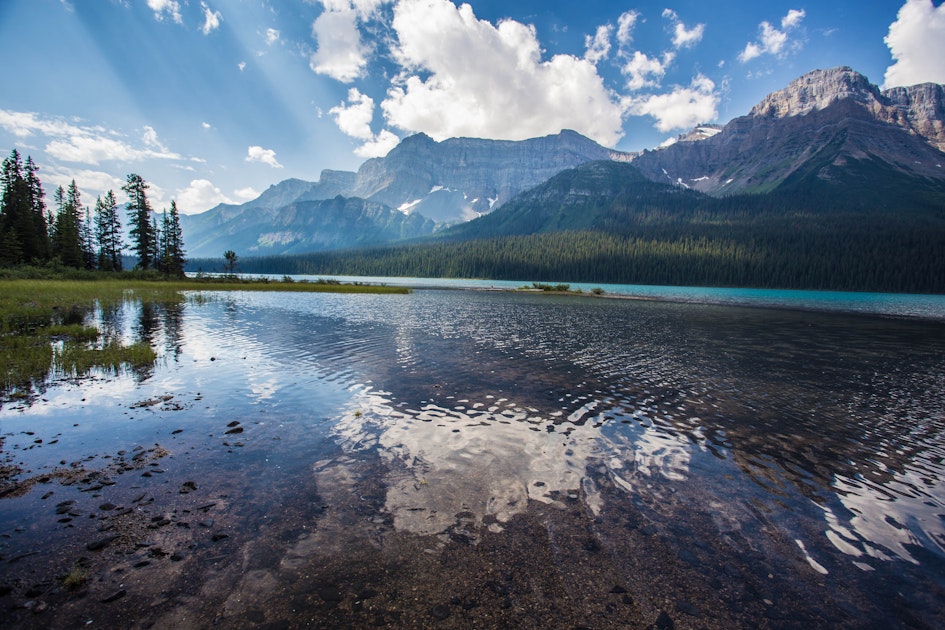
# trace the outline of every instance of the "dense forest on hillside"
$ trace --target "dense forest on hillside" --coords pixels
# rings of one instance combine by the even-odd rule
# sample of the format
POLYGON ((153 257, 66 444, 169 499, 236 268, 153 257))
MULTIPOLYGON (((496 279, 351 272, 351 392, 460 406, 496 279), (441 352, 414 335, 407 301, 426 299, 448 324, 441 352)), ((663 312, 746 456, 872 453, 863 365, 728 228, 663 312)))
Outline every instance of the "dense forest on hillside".
MULTIPOLYGON (((775 193, 716 198, 627 175, 626 165, 600 165, 569 171, 486 216, 430 238, 397 245, 303 255, 241 259, 244 273, 484 278, 501 280, 724 286, 930 293, 945 293, 945 189, 926 180, 904 180, 873 164, 865 163, 841 184, 812 178, 787 182, 775 193)), ((220 261, 194 260, 189 269, 214 270, 220 261)))
MULTIPOLYGON (((640 227, 634 234, 609 233, 599 230, 566 231, 459 241, 428 242, 308 255, 243 259, 241 271, 275 274, 351 275, 478 278, 575 282, 797 288, 930 293, 945 293, 945 228, 940 225, 932 229, 920 222, 890 230, 882 216, 843 215, 828 218, 759 216, 744 222, 669 222, 640 227)), ((193 261, 194 268, 213 269, 213 261, 193 261)))

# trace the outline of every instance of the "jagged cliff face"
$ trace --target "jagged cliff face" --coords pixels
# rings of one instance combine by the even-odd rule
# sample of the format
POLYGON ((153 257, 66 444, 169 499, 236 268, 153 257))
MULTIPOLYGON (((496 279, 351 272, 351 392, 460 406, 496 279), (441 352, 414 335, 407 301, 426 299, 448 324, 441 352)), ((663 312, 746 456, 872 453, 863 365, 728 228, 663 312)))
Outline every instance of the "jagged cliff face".
POLYGON ((542 183, 560 171, 592 161, 604 159, 629 159, 627 155, 607 149, 587 138, 571 131, 563 131, 556 135, 516 142, 461 138, 436 142, 423 133, 407 138, 385 157, 369 160, 359 169, 353 195, 381 202, 409 213, 418 212, 440 222, 454 222, 467 220, 489 212, 521 192, 542 183))
POLYGON ((220 257, 226 249, 232 249, 242 256, 260 256, 319 251, 374 244, 426 235, 433 231, 434 222, 419 215, 407 216, 382 204, 359 199, 338 196, 325 200, 294 200, 274 208, 257 205, 236 213, 231 212, 223 216, 217 215, 212 229, 200 229, 192 223, 184 222, 185 238, 189 257, 220 257))
POLYGON ((716 195, 772 191, 798 172, 825 179, 855 160, 878 160, 902 172, 937 179, 945 179, 945 155, 943 151, 943 86, 929 84, 881 91, 862 75, 846 67, 818 70, 802 76, 783 89, 769 95, 754 107, 748 115, 734 119, 716 135, 697 142, 681 142, 659 151, 648 152, 633 161, 653 181, 666 181, 716 195))
POLYGON ((883 92, 887 105, 886 109, 890 122, 909 129, 926 140, 941 151, 945 151, 945 86, 929 83, 912 86, 891 88, 883 92))
POLYGON ((242 249, 237 253, 257 255, 298 251, 302 247, 316 248, 319 243, 341 246, 362 243, 364 234, 415 236, 431 230, 433 222, 444 224, 462 222, 487 213, 521 192, 542 183, 560 171, 592 161, 604 159, 627 160, 631 156, 607 149, 573 131, 563 131, 556 135, 516 142, 461 138, 437 142, 422 133, 406 138, 385 157, 367 160, 357 172, 323 170, 317 183, 291 179, 272 186, 256 199, 240 205, 222 204, 202 214, 183 217, 182 224, 191 257, 220 256, 221 234, 242 249), (347 224, 345 229, 357 231, 346 240, 333 235, 315 238, 311 221, 303 225, 289 226, 281 225, 295 203, 333 199, 339 195, 346 198, 367 200, 374 207, 390 208, 399 216, 417 217, 394 230, 378 231, 371 221, 387 225, 398 222, 375 214, 365 215, 360 222, 347 224))

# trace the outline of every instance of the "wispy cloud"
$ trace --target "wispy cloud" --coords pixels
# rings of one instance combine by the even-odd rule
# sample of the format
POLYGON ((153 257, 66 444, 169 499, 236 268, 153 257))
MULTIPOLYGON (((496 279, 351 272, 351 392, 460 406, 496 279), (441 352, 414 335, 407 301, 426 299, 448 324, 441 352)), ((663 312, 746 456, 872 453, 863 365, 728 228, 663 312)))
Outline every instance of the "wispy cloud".
POLYGON ((136 146, 119 133, 99 126, 86 126, 57 117, 47 116, 32 112, 19 112, 0 109, 0 126, 19 138, 42 136, 48 139, 45 149, 46 153, 55 159, 89 165, 97 165, 104 161, 137 161, 149 159, 184 160, 183 156, 170 150, 159 141, 156 131, 151 126, 145 126, 142 136, 143 146, 136 146))
POLYGON ((155 18, 159 21, 163 21, 167 15, 177 24, 182 24, 182 17, 180 8, 180 4, 178 0, 147 0, 147 6, 154 12, 155 18))
POLYGON ((223 18, 219 10, 211 10, 209 6, 206 2, 201 2, 201 6, 204 16, 204 22, 200 30, 204 35, 208 35, 214 30, 218 29, 223 18))
POLYGON ((687 48, 691 48, 701 41, 704 34, 705 24, 700 23, 690 29, 680 20, 676 12, 670 9, 663 9, 662 17, 669 20, 673 23, 673 45, 676 49, 687 48))
POLYGON ((586 35, 585 42, 586 52, 584 58, 592 63, 596 64, 603 60, 608 58, 611 47, 611 37, 613 30, 613 26, 608 24, 599 26, 594 36, 586 35))
POLYGON ((778 57, 784 56, 790 49, 799 47, 799 43, 795 42, 794 47, 789 44, 789 32, 798 27, 806 14, 804 10, 791 9, 780 21, 780 30, 765 20, 759 24, 759 36, 757 40, 748 43, 738 56, 739 61, 745 63, 765 54, 769 54, 778 57))

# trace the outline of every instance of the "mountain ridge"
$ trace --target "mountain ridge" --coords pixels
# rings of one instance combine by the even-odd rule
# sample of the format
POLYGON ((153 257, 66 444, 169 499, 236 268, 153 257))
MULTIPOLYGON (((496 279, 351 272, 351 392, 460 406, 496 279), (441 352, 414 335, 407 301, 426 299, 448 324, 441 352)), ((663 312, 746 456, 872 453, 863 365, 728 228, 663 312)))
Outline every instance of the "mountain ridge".
MULTIPOLYGON (((390 213, 421 218, 408 229, 393 232, 415 236, 458 224, 450 234, 473 233, 468 220, 488 216, 510 204, 520 207, 531 191, 560 173, 595 161, 630 162, 646 180, 705 193, 718 198, 748 194, 763 195, 794 195, 798 201, 812 199, 812 190, 825 194, 841 206, 863 210, 907 198, 920 205, 940 203, 945 174, 945 86, 929 84, 881 90, 848 66, 808 72, 759 101, 749 112, 722 125, 706 124, 678 137, 674 144, 637 154, 621 153, 601 146, 571 130, 527 141, 498 141, 459 137, 438 142, 421 133, 406 138, 385 157, 366 161, 357 172, 323 170, 318 182, 288 180, 272 186, 256 199, 239 206, 225 205, 185 220, 185 238, 193 256, 219 256, 220 239, 194 238, 187 228, 197 226, 196 232, 234 234, 241 229, 258 230, 256 243, 246 238, 244 255, 275 254, 301 250, 305 225, 295 226, 298 238, 290 244, 271 235, 291 231, 280 226, 280 213, 291 204, 340 196, 386 207, 386 212, 363 215, 389 223, 390 213)), ((567 217, 558 215, 554 229, 570 229, 583 223, 572 206, 567 217)), ((546 190, 546 211, 567 206, 574 191, 563 192, 566 198, 552 199, 546 190)), ((349 238, 321 239, 342 246, 365 241, 349 234, 349 238)), ((601 199, 608 190, 584 191, 580 194, 601 199)), ((375 234, 386 233, 364 223, 356 228, 375 234)), ((349 223, 336 229, 355 229, 349 223)))

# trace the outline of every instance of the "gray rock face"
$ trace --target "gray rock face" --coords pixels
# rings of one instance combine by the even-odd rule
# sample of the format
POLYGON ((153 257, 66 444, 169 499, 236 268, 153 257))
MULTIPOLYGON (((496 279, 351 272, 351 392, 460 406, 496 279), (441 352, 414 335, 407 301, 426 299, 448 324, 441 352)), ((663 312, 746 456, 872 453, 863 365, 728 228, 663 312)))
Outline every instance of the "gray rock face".
POLYGON ((749 116, 781 118, 795 116, 803 116, 818 110, 822 110, 839 101, 850 100, 858 102, 871 109, 877 106, 882 97, 877 87, 871 84, 867 78, 848 67, 839 67, 827 70, 816 70, 808 73, 793 81, 784 89, 771 93, 752 109, 749 116))
POLYGON ((429 234, 433 231, 434 223, 421 215, 407 216, 382 204, 361 199, 338 196, 325 200, 296 200, 274 208, 255 206, 223 218, 218 215, 213 229, 197 230, 184 224, 188 255, 192 258, 207 257, 220 257, 226 249, 232 249, 242 256, 260 256, 319 251, 387 242, 429 234))
POLYGON ((891 88, 882 93, 886 100, 886 110, 889 116, 889 121, 908 129, 927 140, 941 151, 945 151, 945 86, 930 83, 912 86, 891 88))
POLYGON ((436 142, 422 133, 406 138, 385 157, 367 160, 358 171, 356 183, 351 193, 356 196, 381 202, 409 213, 418 212, 439 222, 451 223, 467 220, 489 212, 523 191, 542 183, 560 171, 592 161, 604 159, 627 160, 629 155, 608 149, 575 132, 566 130, 556 135, 522 141, 501 141, 465 138, 459 138, 436 142))
MULTIPOLYGON (((301 225, 291 229, 281 225, 294 203, 331 200, 339 195, 392 209, 401 217, 417 217, 405 222, 404 234, 415 236, 431 229, 432 222, 443 224, 462 222, 487 213, 521 192, 545 181, 562 170, 600 159, 629 160, 631 155, 610 150, 575 132, 566 130, 556 135, 516 142, 462 138, 436 142, 422 133, 406 138, 385 157, 367 160, 356 173, 342 171, 324 170, 316 183, 291 178, 272 186, 256 199, 240 205, 222 204, 202 214, 181 217, 190 257, 208 257, 221 255, 220 244, 227 238, 242 256, 284 253, 319 244, 344 246, 367 241, 365 234, 350 234, 348 240, 307 235, 301 225)), ((373 234, 395 234, 399 231, 376 231, 366 218, 360 224, 347 224, 346 229, 373 234)), ((396 220, 386 217, 376 219, 386 225, 396 220)))
POLYGON ((881 91, 864 76, 846 67, 818 70, 800 77, 785 88, 769 95, 753 108, 749 115, 733 119, 717 134, 696 142, 680 142, 661 150, 645 152, 632 162, 651 180, 673 183, 719 196, 744 192, 766 192, 774 189, 795 173, 813 171, 818 177, 829 178, 830 167, 841 167, 851 160, 878 159, 901 171, 935 179, 945 179, 945 155, 943 151, 943 86, 931 84, 881 91))

